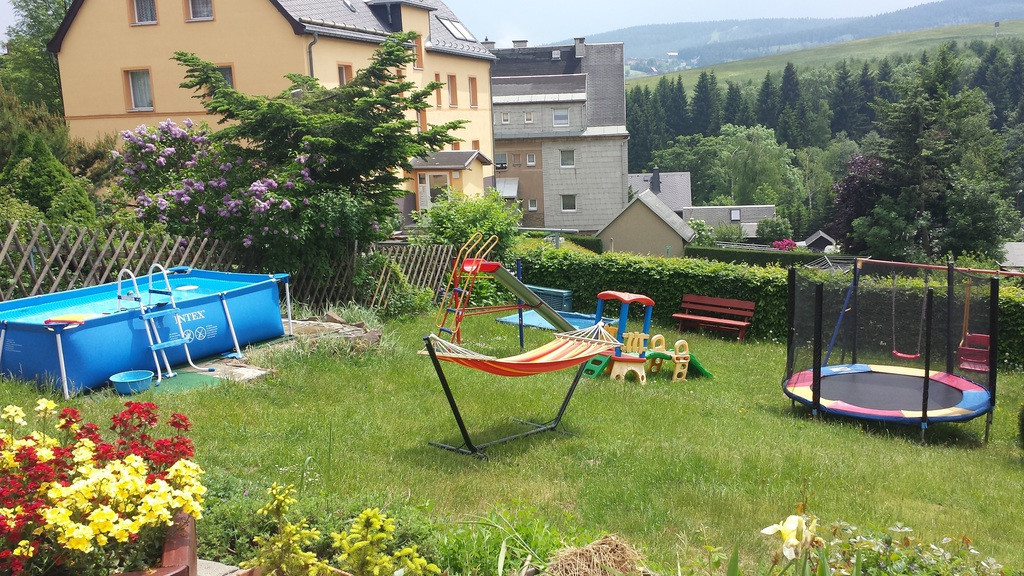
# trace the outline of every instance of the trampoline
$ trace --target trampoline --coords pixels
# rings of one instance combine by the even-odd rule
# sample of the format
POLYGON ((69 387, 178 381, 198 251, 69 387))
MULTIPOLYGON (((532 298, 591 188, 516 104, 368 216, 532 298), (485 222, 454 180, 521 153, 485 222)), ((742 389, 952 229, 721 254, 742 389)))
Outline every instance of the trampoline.
MULTIPOLYGON (((921 424, 923 415, 924 370, 885 365, 846 364, 821 367, 820 411, 837 415, 904 424, 921 424)), ((986 388, 961 376, 944 372, 932 372, 930 376, 927 412, 927 419, 932 422, 951 422, 969 420, 988 412, 992 396, 986 388)), ((809 406, 813 406, 813 370, 805 370, 795 374, 784 383, 786 394, 795 400, 809 406)))
POLYGON ((999 273, 971 269, 858 259, 851 278, 800 276, 791 268, 789 281, 787 363, 781 389, 794 403, 809 407, 814 415, 827 414, 889 423, 920 426, 922 438, 930 422, 964 422, 985 415, 985 438, 987 442, 996 398, 999 273))

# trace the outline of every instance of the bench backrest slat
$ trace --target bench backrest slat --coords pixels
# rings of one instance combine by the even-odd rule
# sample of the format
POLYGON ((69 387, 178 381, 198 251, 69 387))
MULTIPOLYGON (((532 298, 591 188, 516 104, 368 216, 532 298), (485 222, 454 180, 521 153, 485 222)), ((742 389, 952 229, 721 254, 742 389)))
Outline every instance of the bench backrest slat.
POLYGON ((681 303, 680 307, 687 310, 697 310, 737 316, 745 318, 749 318, 753 315, 755 307, 754 302, 734 299, 712 297, 688 294, 684 294, 681 303))

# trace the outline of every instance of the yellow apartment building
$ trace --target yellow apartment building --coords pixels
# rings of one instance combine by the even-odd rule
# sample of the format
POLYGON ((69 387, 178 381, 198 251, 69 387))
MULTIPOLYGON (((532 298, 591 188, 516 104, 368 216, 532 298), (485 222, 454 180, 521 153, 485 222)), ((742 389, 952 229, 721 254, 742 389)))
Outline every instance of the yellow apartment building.
POLYGON ((285 74, 302 73, 316 77, 323 86, 334 87, 351 79, 354 73, 365 66, 380 43, 392 32, 414 31, 422 35, 414 47, 417 59, 403 73, 420 86, 437 79, 446 85, 436 92, 434 106, 418 119, 421 123, 438 124, 461 118, 469 122, 455 134, 463 141, 426 159, 413 159, 405 199, 400 201, 404 212, 428 207, 431 195, 448 185, 472 195, 483 193, 485 177, 493 176, 493 139, 489 69, 494 58, 441 0, 74 0, 48 49, 58 58, 66 118, 72 136, 86 140, 169 119, 180 122, 187 118, 216 125, 190 91, 179 87, 186 70, 170 58, 179 49, 218 65, 233 87, 248 94, 275 95, 290 86, 285 74))

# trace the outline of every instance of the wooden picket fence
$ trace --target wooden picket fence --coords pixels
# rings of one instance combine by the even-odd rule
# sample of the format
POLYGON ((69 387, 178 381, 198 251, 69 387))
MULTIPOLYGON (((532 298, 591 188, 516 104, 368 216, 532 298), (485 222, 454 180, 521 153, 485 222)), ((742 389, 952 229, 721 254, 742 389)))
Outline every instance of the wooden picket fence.
POLYGON ((165 267, 186 266, 225 271, 236 269, 237 254, 228 243, 216 240, 179 237, 113 230, 108 232, 87 228, 49 225, 43 222, 26 222, 12 221, 0 223, 0 233, 3 239, 0 245, 0 301, 56 292, 115 281, 122 268, 130 270, 136 275, 146 274, 152 264, 160 264, 165 267))
MULTIPOLYGON (((186 266, 211 270, 241 272, 256 271, 260 268, 243 249, 225 241, 114 230, 108 232, 86 228, 52 225, 41 222, 0 221, 0 301, 56 292, 115 281, 122 268, 130 270, 137 276, 148 273, 150 265, 160 264, 165 267, 186 266)), ((300 270, 291 274, 290 287, 293 300, 314 309, 326 309, 332 305, 352 301, 355 297, 353 282, 356 270, 358 247, 352 247, 343 251, 330 268, 331 272, 327 277, 300 270)), ((372 246, 370 250, 384 253, 394 260, 408 281, 416 287, 441 290, 456 250, 454 246, 417 246, 405 244, 383 243, 372 246)), ((389 268, 387 273, 378 278, 373 296, 362 304, 383 307, 395 285, 389 268)))

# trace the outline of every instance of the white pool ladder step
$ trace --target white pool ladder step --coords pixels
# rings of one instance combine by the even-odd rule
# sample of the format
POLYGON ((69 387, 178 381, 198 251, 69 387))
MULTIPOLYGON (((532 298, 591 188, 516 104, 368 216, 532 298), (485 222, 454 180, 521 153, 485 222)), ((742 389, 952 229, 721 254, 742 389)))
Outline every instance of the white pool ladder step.
MULTIPOLYGON (((166 353, 167 348, 182 347, 189 365, 196 370, 203 370, 193 362, 188 346, 190 340, 185 337, 185 333, 167 274, 167 270, 161 264, 153 264, 149 270, 148 277, 149 307, 140 304, 143 319, 149 345, 156 368, 157 380, 155 384, 159 385, 164 377, 170 378, 176 375, 169 363, 166 353), (165 341, 161 339, 158 326, 156 320, 166 316, 173 316, 177 329, 177 335, 172 337, 165 341), (162 275, 165 289, 153 288, 153 274, 155 270, 162 275), (152 299, 154 294, 168 297, 166 302, 153 304, 152 299), (166 370, 161 370, 161 359, 166 370)), ((205 371, 215 370, 211 367, 205 371)))

